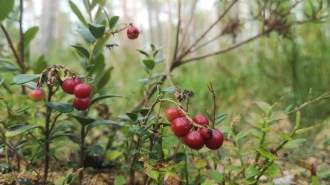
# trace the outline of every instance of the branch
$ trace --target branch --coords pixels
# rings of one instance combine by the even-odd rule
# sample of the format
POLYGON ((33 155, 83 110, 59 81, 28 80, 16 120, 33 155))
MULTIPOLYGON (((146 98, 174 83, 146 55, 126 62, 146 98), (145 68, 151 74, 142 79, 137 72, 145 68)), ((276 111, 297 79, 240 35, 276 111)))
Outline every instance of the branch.
POLYGON ((178 64, 181 65, 185 63, 189 63, 188 62, 201 59, 206 58, 211 56, 216 55, 229 51, 238 47, 251 41, 252 41, 257 38, 260 37, 266 33, 267 32, 262 32, 246 40, 239 43, 233 45, 229 47, 222 50, 217 51, 212 53, 207 54, 195 57, 184 60, 183 60, 178 64))
POLYGON ((224 16, 228 13, 231 8, 238 0, 234 0, 227 8, 219 17, 205 32, 190 46, 181 56, 181 58, 182 58, 189 53, 191 49, 199 43, 201 39, 203 39, 208 32, 220 21, 222 20, 224 16))
POLYGON ((178 21, 177 25, 176 38, 175 48, 173 57, 173 61, 175 61, 177 54, 179 40, 179 36, 181 23, 181 0, 179 0, 178 3, 178 21))
POLYGON ((24 66, 14 46, 10 36, 8 32, 5 27, 4 27, 2 23, 0 23, 0 26, 4 33, 7 39, 7 41, 12 51, 21 70, 22 72, 24 68, 24 66))
POLYGON ((192 6, 191 15, 187 24, 185 27, 185 32, 184 32, 182 37, 181 44, 183 45, 185 39, 189 32, 188 29, 193 19, 196 7, 197 1, 198 0, 194 0, 194 2, 192 6))

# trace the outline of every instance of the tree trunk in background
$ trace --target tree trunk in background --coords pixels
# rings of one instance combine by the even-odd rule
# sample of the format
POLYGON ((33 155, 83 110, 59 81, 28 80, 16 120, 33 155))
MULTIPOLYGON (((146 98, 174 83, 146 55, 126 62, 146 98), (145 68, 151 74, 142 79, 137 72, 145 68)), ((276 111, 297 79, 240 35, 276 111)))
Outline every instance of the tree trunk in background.
POLYGON ((146 0, 147 9, 148 13, 148 17, 149 31, 150 39, 150 43, 154 43, 154 38, 153 23, 153 11, 154 13, 153 9, 152 0, 146 0))
MULTIPOLYGON (((161 11, 160 6, 155 6, 156 13, 155 14, 157 15, 155 15, 157 23, 157 38, 158 44, 155 46, 158 47, 165 44, 164 42, 163 44, 163 34, 162 29, 163 29, 161 20, 160 19, 159 15, 161 11)), ((160 50, 158 55, 159 55, 160 58, 163 58, 163 50, 160 50)), ((162 2, 158 1, 158 5, 159 4, 162 2)))
POLYGON ((42 3, 42 13, 41 17, 40 34, 41 35, 38 54, 48 56, 50 48, 54 35, 55 26, 56 21, 55 20, 55 16, 57 13, 58 5, 58 1, 48 0, 43 0, 42 3))

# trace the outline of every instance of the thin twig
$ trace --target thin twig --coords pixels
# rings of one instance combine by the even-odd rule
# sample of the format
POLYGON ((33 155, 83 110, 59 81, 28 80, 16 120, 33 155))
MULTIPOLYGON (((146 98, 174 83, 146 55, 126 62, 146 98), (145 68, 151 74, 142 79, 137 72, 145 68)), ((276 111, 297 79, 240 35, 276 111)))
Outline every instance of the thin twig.
POLYGON ((184 52, 181 56, 182 58, 189 53, 190 53, 190 50, 199 43, 212 28, 220 21, 224 18, 224 17, 229 11, 232 7, 238 0, 234 0, 218 18, 202 35, 184 52))
POLYGON ((176 59, 178 51, 179 38, 181 23, 181 0, 179 0, 178 3, 178 20, 176 34, 176 39, 174 53, 173 57, 173 61, 176 61, 176 59))
POLYGON ((19 155, 17 151, 8 143, 6 142, 4 138, 0 136, 0 138, 13 153, 16 153, 14 154, 20 156, 21 159, 30 167, 34 170, 39 177, 40 178, 46 183, 46 181, 36 169, 33 168, 35 167, 31 165, 24 157, 19 155))
POLYGON ((7 30, 3 25, 4 24, 0 23, 0 26, 7 39, 7 41, 13 53, 17 63, 19 66, 21 70, 22 72, 24 68, 24 66, 17 52, 10 36, 7 30))
MULTIPOLYGON (((23 5, 23 0, 20 0, 20 10, 19 25, 20 41, 20 63, 22 63, 21 70, 22 73, 24 74, 26 70, 24 64, 24 41, 23 24, 23 9, 24 3, 23 5)), ((25 86, 22 86, 22 94, 26 94, 26 90, 25 86)))
POLYGON ((181 41, 182 45, 184 43, 185 39, 189 32, 189 29, 188 29, 194 17, 195 9, 196 9, 196 5, 198 0, 194 0, 192 7, 191 14, 188 22, 186 26, 185 24, 185 32, 183 32, 183 35, 181 41))

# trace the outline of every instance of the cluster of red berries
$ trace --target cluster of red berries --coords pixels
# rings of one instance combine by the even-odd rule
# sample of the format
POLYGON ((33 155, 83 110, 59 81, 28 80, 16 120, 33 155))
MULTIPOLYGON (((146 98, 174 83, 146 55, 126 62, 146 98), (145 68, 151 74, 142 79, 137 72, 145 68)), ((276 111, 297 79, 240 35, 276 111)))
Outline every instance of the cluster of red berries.
POLYGON ((212 150, 218 150, 222 145, 224 140, 223 135, 220 131, 216 129, 212 129, 212 130, 208 128, 209 124, 207 117, 202 114, 197 115, 190 121, 179 109, 175 108, 168 108, 166 111, 166 116, 168 120, 172 122, 171 127, 174 134, 175 135, 180 138, 180 140, 192 149, 199 150, 205 145, 208 148, 212 150))
POLYGON ((75 77, 71 77, 66 79, 62 82, 61 86, 64 92, 65 92, 68 94, 73 94, 75 95, 75 99, 73 101, 73 106, 78 110, 84 110, 88 109, 89 105, 90 105, 90 101, 89 97, 91 93, 91 88, 89 85, 82 82, 81 78, 75 77))

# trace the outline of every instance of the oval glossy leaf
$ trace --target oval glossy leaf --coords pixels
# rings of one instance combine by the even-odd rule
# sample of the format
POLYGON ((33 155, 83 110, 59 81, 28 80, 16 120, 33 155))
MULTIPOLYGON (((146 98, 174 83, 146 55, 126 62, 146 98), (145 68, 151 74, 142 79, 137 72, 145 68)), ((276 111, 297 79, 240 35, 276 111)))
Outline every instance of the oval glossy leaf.
POLYGON ((164 137, 162 143, 162 147, 165 149, 171 149, 171 148, 176 146, 178 145, 180 141, 179 140, 176 136, 170 135, 171 136, 164 137))
POLYGON ((95 38, 94 37, 91 33, 89 29, 81 28, 82 29, 77 29, 77 32, 81 34, 86 41, 90 43, 94 43, 95 42, 95 38))
POLYGON ((113 67, 109 67, 103 74, 102 76, 96 83, 97 88, 100 89, 107 85, 107 84, 110 80, 111 76, 111 73, 113 69, 113 67))
POLYGON ((256 137, 256 138, 261 139, 262 137, 262 132, 259 130, 255 128, 251 128, 253 129, 250 129, 250 133, 256 137))
POLYGON ((284 111, 284 113, 287 113, 292 110, 293 106, 292 104, 287 107, 286 108, 284 111))
POLYGON ((120 97, 121 99, 122 96, 114 94, 109 94, 107 95, 98 96, 98 97, 92 99, 90 103, 90 106, 94 104, 96 102, 100 100, 105 99, 117 97, 120 97))
POLYGON ((48 62, 46 61, 48 60, 46 60, 44 55, 41 55, 38 59, 36 63, 36 66, 33 66, 33 68, 36 73, 40 73, 49 66, 48 62))
POLYGON ((106 160, 111 161, 117 158, 122 155, 123 152, 113 151, 108 151, 110 150, 106 151, 106 152, 105 156, 106 160))
POLYGON ((160 63, 166 60, 164 59, 155 59, 155 63, 160 63))
POLYGON ((34 80, 39 78, 41 76, 38 74, 18 74, 20 75, 16 75, 13 79, 13 83, 16 84, 21 84, 34 80))
POLYGON ((74 126, 70 124, 62 124, 52 129, 51 134, 52 135, 57 132, 60 131, 72 130, 76 130, 78 129, 74 126))
POLYGON ((172 93, 179 88, 173 86, 171 87, 167 87, 169 88, 162 89, 162 92, 167 92, 172 93))
POLYGON ((260 148, 255 149, 260 153, 260 154, 269 159, 272 160, 275 158, 270 152, 271 151, 269 151, 265 149, 260 147, 260 148))
POLYGON ((201 169, 207 166, 207 161, 204 159, 198 159, 194 162, 196 163, 193 163, 195 168, 200 169, 201 169))
POLYGON ((151 59, 146 59, 142 61, 145 66, 150 70, 152 70, 153 69, 155 65, 155 61, 151 59))
POLYGON ((224 115, 216 119, 214 123, 217 124, 221 123, 224 119, 225 121, 225 118, 228 116, 226 114, 222 114, 224 115))
POLYGON ((118 20, 119 20, 119 16, 115 16, 111 17, 111 19, 109 21, 109 27, 111 31, 115 26, 118 20))
POLYGON ((251 177, 253 177, 259 173, 259 169, 258 171, 255 166, 248 166, 250 167, 246 168, 245 173, 245 178, 247 178, 247 179, 251 177))
POLYGON ((11 168, 11 165, 6 163, 0 163, 0 168, 4 168, 7 169, 11 168))
POLYGON ((35 37, 39 30, 39 27, 32 27, 28 29, 24 34, 24 47, 27 47, 29 44, 35 37))
POLYGON ((150 58, 149 54, 143 50, 138 49, 137 51, 138 51, 142 54, 149 58, 150 58))
POLYGON ((87 132, 91 130, 92 128, 102 125, 111 125, 120 126, 118 123, 110 120, 99 120, 95 121, 89 124, 86 129, 86 135, 87 133, 87 132))
POLYGON ((50 140, 53 140, 60 137, 67 137, 75 139, 77 141, 80 139, 78 135, 71 133, 63 133, 65 134, 61 134, 53 135, 50 140))
POLYGON ((125 113, 130 119, 132 121, 136 121, 138 117, 138 115, 134 113, 125 113))
POLYGON ((23 133, 28 131, 32 129, 39 128, 37 127, 42 128, 41 126, 25 125, 17 125, 15 126, 14 126, 9 129, 8 130, 5 134, 6 137, 12 137, 23 133))
POLYGON ((99 154, 103 152, 103 148, 99 145, 95 145, 97 146, 87 146, 87 150, 85 151, 85 155, 90 155, 99 154))
POLYGON ((18 178, 18 182, 21 184, 26 185, 34 185, 34 184, 25 178, 18 178))
POLYGON ((11 64, 5 64, 1 66, 0 67, 0 72, 8 72, 13 71, 17 71, 20 69, 16 66, 11 64))
POLYGON ((74 109, 74 108, 72 104, 73 103, 61 102, 48 102, 45 104, 51 108, 58 111, 62 113, 68 113, 73 111, 74 109))
POLYGON ((90 52, 89 54, 88 50, 83 47, 79 45, 70 45, 73 47, 78 51, 85 57, 88 59, 90 56, 90 52))
POLYGON ((116 176, 114 181, 114 185, 124 185, 126 182, 125 177, 121 175, 120 176, 116 176))
POLYGON ((72 10, 81 22, 86 26, 87 26, 87 23, 84 17, 77 6, 70 0, 69 3, 70 6, 72 10))
POLYGON ((0 5, 1 3, 0 10, 0 23, 5 19, 6 19, 9 14, 10 14, 14 7, 15 1, 13 0, 0 0, 0 5))
POLYGON ((273 163, 264 173, 264 175, 268 178, 279 177, 279 176, 281 177, 283 175, 280 168, 281 168, 281 166, 275 163, 273 163))
POLYGON ((297 147, 306 141, 306 139, 295 139, 297 140, 292 140, 287 142, 283 147, 283 148, 292 149, 297 147))
POLYGON ((88 117, 81 116, 77 115, 72 115, 80 124, 85 126, 86 125, 93 123, 95 120, 95 119, 88 117))
POLYGON ((88 23, 89 29, 91 33, 94 37, 94 38, 98 39, 102 37, 104 33, 105 29, 105 26, 101 24, 88 23))
POLYGON ((236 136, 237 141, 238 140, 244 137, 249 134, 249 130, 242 130, 244 131, 240 131, 236 136))
POLYGON ((148 82, 148 78, 144 78, 142 79, 138 79, 138 82, 142 84, 142 85, 146 85, 148 82))

